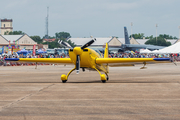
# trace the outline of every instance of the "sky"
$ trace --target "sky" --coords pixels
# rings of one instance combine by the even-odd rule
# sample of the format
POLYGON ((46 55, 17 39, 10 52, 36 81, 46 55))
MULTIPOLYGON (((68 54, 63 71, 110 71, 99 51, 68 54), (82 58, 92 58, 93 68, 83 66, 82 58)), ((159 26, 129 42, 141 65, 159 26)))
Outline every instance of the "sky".
POLYGON ((180 18, 179 14, 180 8, 180 0, 0 0, 1 5, 0 10, 0 20, 5 18, 9 19, 13 19, 13 31, 22 31, 31 36, 37 35, 41 37, 45 36, 46 30, 46 25, 47 7, 49 7, 49 13, 48 26, 49 36, 55 36, 55 33, 60 32, 69 32, 72 38, 79 37, 91 37, 89 36, 98 37, 106 37, 115 36, 120 38, 124 38, 124 27, 126 26, 128 30, 129 36, 131 33, 131 28, 132 26, 132 34, 140 33, 144 33, 145 36, 149 36, 151 35, 156 36, 156 24, 158 25, 157 30, 157 34, 167 34, 179 38, 179 34, 180 18), (131 26, 131 22, 133 25, 131 26))

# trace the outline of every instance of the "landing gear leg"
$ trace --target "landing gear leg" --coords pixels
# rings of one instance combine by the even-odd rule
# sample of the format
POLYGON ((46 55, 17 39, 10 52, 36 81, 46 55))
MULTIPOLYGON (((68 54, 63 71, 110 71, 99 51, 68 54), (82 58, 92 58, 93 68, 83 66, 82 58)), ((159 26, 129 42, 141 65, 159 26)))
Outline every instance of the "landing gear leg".
POLYGON ((106 78, 108 82, 109 78, 109 77, 107 73, 105 73, 107 77, 106 78))
POLYGON ((139 69, 146 69, 145 65, 146 67, 146 62, 143 62, 144 66, 139 69))
POLYGON ((97 72, 98 70, 99 75, 100 74, 101 80, 103 83, 106 83, 107 80, 105 75, 103 74, 101 74, 99 70, 95 68, 94 68, 97 72))
POLYGON ((77 68, 73 68, 67 75, 63 74, 61 76, 62 83, 66 83, 69 75, 77 68))

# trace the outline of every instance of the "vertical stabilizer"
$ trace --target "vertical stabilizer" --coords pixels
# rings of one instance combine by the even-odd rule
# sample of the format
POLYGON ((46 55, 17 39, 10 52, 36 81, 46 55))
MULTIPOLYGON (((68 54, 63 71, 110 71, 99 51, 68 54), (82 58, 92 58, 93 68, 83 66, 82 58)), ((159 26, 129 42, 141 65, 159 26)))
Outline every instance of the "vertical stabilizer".
POLYGON ((124 31, 125 39, 125 44, 130 44, 130 41, 128 35, 127 29, 128 28, 124 27, 124 31))
POLYGON ((106 43, 106 45, 104 53, 104 58, 108 58, 108 52, 109 54, 108 49, 108 43, 106 43))
MULTIPOLYGON (((107 42, 106 45, 104 53, 104 58, 108 58, 109 57, 109 53, 108 44, 107 42)), ((108 77, 107 73, 109 73, 109 68, 108 64, 106 65, 105 66, 106 72, 105 72, 108 77)))

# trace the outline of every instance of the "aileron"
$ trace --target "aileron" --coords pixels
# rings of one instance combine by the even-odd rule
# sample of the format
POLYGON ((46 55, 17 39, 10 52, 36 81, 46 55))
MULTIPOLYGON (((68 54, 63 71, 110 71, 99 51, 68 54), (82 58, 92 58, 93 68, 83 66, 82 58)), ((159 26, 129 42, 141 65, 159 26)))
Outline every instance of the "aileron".
POLYGON ((152 63, 157 62, 170 62, 170 59, 168 58, 97 58, 96 61, 97 64, 110 63, 137 63, 150 62, 154 62, 152 63))
POLYGON ((59 64, 57 63, 68 64, 73 64, 73 63, 70 58, 8 58, 4 60, 8 61, 12 61, 25 62, 31 62, 46 63, 55 63, 59 64))

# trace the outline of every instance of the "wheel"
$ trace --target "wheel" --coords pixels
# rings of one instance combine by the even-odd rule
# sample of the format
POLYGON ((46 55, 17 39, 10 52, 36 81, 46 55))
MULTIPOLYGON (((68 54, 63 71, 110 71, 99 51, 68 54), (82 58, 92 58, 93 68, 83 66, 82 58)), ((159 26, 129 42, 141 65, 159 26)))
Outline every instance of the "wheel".
POLYGON ((66 80, 62 80, 62 83, 66 83, 68 81, 66 80))
POLYGON ((106 83, 106 80, 102 80, 101 79, 102 83, 106 83))
POLYGON ((66 83, 67 79, 67 76, 64 74, 62 74, 61 77, 62 83, 66 83))
POLYGON ((107 76, 106 78, 108 82, 109 78, 109 77, 107 76))

